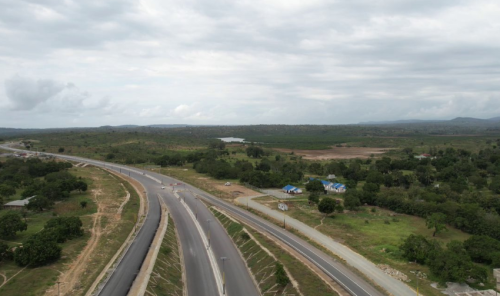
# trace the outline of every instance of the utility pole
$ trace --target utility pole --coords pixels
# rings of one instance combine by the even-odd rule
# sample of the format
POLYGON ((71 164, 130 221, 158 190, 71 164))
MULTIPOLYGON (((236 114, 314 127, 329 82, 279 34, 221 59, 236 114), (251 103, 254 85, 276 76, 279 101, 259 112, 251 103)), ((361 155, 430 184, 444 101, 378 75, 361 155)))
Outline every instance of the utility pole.
POLYGON ((65 282, 56 281, 58 282, 56 282, 58 286, 58 289, 57 296, 61 295, 60 294, 60 284, 65 282))
POLYGON ((226 257, 222 257, 220 258, 222 261, 222 272, 223 288, 223 295, 225 295, 225 288, 226 284, 225 279, 225 264, 224 264, 226 260, 230 260, 226 257))
POLYGON ((419 296, 419 285, 418 282, 419 284, 418 278, 419 280, 418 272, 419 274, 419 270, 416 270, 417 285, 417 296, 419 296))
POLYGON ((210 228, 210 223, 213 221, 209 219, 207 220, 208 226, 208 248, 210 248, 210 233, 211 235, 210 228))
POLYGON ((195 195, 196 212, 195 215, 196 216, 196 220, 198 220, 198 199, 195 195))

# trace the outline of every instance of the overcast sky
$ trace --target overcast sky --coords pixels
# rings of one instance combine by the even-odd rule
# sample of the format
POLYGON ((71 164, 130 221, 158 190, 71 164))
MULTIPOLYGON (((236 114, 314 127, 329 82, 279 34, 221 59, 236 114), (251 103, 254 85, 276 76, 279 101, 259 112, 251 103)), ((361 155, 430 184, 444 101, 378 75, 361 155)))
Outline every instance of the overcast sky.
POLYGON ((496 0, 342 0, 334 1, 312 0, 178 0, 84 0, 0 0, 0 127, 57 127, 173 123, 196 124, 340 124, 364 121, 410 119, 449 119, 459 116, 486 118, 500 116, 500 2, 496 0))

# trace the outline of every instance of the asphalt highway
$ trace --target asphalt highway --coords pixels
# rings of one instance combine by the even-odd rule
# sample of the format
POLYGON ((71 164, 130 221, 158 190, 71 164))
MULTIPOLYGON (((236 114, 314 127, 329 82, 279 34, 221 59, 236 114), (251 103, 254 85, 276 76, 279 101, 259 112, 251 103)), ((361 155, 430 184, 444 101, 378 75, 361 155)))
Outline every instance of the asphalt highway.
MULTIPOLYGON (((127 175, 141 183, 146 190, 149 204, 149 211, 139 232, 114 272, 98 295, 103 296, 123 296, 127 295, 145 259, 158 228, 161 216, 161 208, 157 195, 161 196, 166 203, 177 230, 181 244, 186 277, 187 295, 192 296, 210 296, 221 295, 222 287, 217 283, 213 265, 217 264, 219 271, 223 270, 221 257, 227 257, 225 267, 227 282, 225 295, 234 296, 253 296, 260 295, 253 282, 250 274, 239 254, 227 234, 210 211, 202 205, 198 208, 198 217, 206 222, 199 224, 207 236, 208 225, 207 220, 211 220, 211 248, 204 243, 193 218, 178 198, 174 195, 168 186, 164 190, 159 182, 172 183, 179 181, 164 176, 125 166, 72 156, 44 153, 63 159, 91 164, 95 166, 102 167, 127 175), (210 262, 209 253, 213 251, 217 262, 210 262)), ((186 200, 188 208, 194 199, 193 195, 187 195, 186 200)), ((16 151, 25 152, 24 150, 16 149, 0 144, 2 148, 16 151)))
MULTIPOLYGON (((130 169, 130 176, 142 183, 148 192, 148 199, 150 203, 150 210, 143 227, 123 260, 106 286, 110 286, 109 290, 105 289, 100 295, 126 295, 126 291, 130 288, 151 243, 159 223, 159 204, 156 194, 161 194, 167 203, 179 233, 184 256, 189 295, 195 296, 202 295, 217 295, 217 293, 204 293, 205 289, 213 291, 213 284, 207 284, 202 289, 197 286, 213 282, 213 276, 209 277, 208 259, 203 258, 206 252, 201 252, 200 241, 196 239, 197 234, 190 222, 194 223, 180 207, 180 203, 176 198, 167 193, 167 189, 162 190, 159 184, 149 176, 168 183, 181 182, 172 178, 148 171, 146 176, 138 173, 138 169, 76 157, 54 154, 54 156, 75 161, 84 162, 116 170, 125 173, 130 169), (195 269, 206 269, 198 274, 195 269)), ((380 296, 384 295, 362 278, 320 250, 293 234, 259 217, 236 206, 216 198, 201 190, 189 185, 185 185, 191 192, 200 196, 213 205, 217 206, 245 222, 275 237, 304 256, 308 260, 322 270, 352 295, 359 296, 380 296)), ((232 258, 225 265, 226 270, 228 295, 232 296, 249 295, 259 295, 244 289, 250 289, 248 279, 242 280, 246 274, 237 275, 238 270, 242 270, 241 265, 237 261, 242 259, 239 255, 235 258, 229 245, 234 247, 225 233, 223 234, 224 230, 216 230, 215 217, 205 211, 209 211, 200 204, 186 193, 181 193, 181 196, 186 197, 186 202, 194 213, 198 207, 198 219, 211 219, 211 240, 212 248, 217 258, 224 257, 232 258), (236 271, 228 272, 231 267, 236 267, 236 271), (238 290, 242 284, 244 290, 238 290), (230 274, 234 273, 234 278, 230 274)), ((206 233, 208 230, 208 223, 200 223, 206 233)), ((221 260, 217 260, 220 266, 221 260)))
POLYGON ((188 191, 179 192, 179 194, 197 217, 206 235, 211 237, 210 245, 218 261, 220 271, 225 270, 226 278, 227 295, 260 295, 253 281, 248 275, 248 270, 245 263, 236 249, 232 241, 228 236, 225 230, 213 215, 200 200, 195 199, 195 195, 188 191), (229 259, 222 265, 221 257, 225 257, 229 259), (206 220, 211 220, 210 225, 206 220))

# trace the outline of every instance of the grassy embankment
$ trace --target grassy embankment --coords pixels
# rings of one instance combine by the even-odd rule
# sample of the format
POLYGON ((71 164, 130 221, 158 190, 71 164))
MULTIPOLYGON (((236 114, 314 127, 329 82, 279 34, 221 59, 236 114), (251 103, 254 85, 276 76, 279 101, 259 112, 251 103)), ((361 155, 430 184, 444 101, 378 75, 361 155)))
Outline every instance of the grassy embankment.
MULTIPOLYGON (((399 247, 402 241, 410 234, 418 234, 432 239, 433 230, 426 227, 425 219, 413 216, 396 214, 390 211, 374 207, 363 207, 360 211, 334 215, 326 217, 318 211, 316 206, 309 205, 306 198, 298 198, 288 202, 290 207, 286 215, 301 221, 351 248, 376 264, 386 264, 406 274, 412 282, 406 283, 416 289, 416 276, 410 271, 420 270, 428 275, 428 279, 419 279, 419 286, 423 295, 442 295, 439 291, 431 287, 430 283, 438 280, 431 276, 428 267, 408 262, 401 258, 399 247), (376 209, 373 213, 371 209, 376 209)), ((437 234, 435 239, 443 245, 452 240, 465 241, 470 235, 448 226, 448 231, 437 234)), ((272 197, 262 197, 255 200, 276 209, 278 200, 272 197)))
POLYGON ((171 296, 175 295, 178 296, 183 295, 184 284, 183 286, 181 259, 178 246, 178 240, 173 220, 169 216, 168 227, 160 248, 156 262, 147 287, 147 294, 161 296, 171 296))
POLYGON ((255 278, 263 295, 282 295, 283 292, 275 293, 278 289, 275 283, 276 279, 274 275, 274 270, 276 261, 281 262, 284 266, 291 277, 297 282, 298 290, 290 284, 285 289, 286 295, 294 294, 300 296, 298 289, 302 295, 315 295, 319 296, 334 295, 339 295, 335 292, 307 267, 298 260, 283 250, 273 242, 257 232, 248 228, 244 228, 242 224, 235 222, 222 213, 212 207, 211 210, 226 230, 242 254, 247 264, 255 278), (251 236, 245 238, 244 232, 248 232, 251 236), (263 248, 267 249, 272 255, 272 256, 263 250, 263 248))
MULTIPOLYGON (((91 284, 128 235, 134 225, 139 205, 138 196, 130 185, 100 169, 89 166, 85 168, 73 168, 69 171, 78 177, 82 177, 89 186, 87 191, 81 193, 75 192, 71 194, 69 198, 55 204, 53 210, 40 213, 29 213, 27 217, 28 230, 20 233, 8 243, 11 247, 21 244, 32 234, 40 231, 48 220, 56 216, 79 216, 83 222, 84 236, 68 241, 61 245, 62 249, 62 257, 57 262, 37 268, 28 267, 24 269, 18 266, 12 261, 2 262, 0 266, 0 273, 7 279, 13 278, 0 289, 1 296, 18 295, 43 295, 45 291, 49 289, 53 290, 57 288, 56 282, 61 272, 65 272, 85 247, 91 236, 89 231, 93 225, 93 217, 97 212, 97 206, 94 192, 99 191, 99 203, 106 205, 102 210, 103 218, 101 222, 102 235, 94 252, 92 252, 90 261, 84 268, 84 277, 78 279, 79 283, 77 289, 72 295, 82 295, 91 284), (125 192, 120 183, 124 185, 131 194, 130 200, 123 209, 120 222, 110 223, 120 204, 118 198, 123 199, 125 192), (88 202, 86 208, 81 208, 80 203, 83 199, 88 202)), ((0 284, 5 281, 0 277, 0 284)))

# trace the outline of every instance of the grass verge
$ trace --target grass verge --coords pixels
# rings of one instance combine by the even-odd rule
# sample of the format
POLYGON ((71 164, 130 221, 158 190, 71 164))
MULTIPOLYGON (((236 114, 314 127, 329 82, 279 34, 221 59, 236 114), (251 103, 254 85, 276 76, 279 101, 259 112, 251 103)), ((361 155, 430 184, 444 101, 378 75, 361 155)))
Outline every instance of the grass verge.
POLYGON ((245 229, 242 224, 236 222, 212 207, 211 210, 225 228, 242 255, 258 284, 263 295, 315 295, 319 296, 334 295, 339 295, 334 291, 307 267, 303 265, 300 261, 281 249, 278 245, 252 229, 245 229), (276 278, 274 275, 274 269, 277 261, 283 264, 293 283, 286 286, 284 290, 279 290, 276 284, 276 278), (248 237, 245 233, 249 234, 248 237))
POLYGON ((182 268, 177 235, 175 225, 169 214, 168 227, 166 233, 161 245, 146 291, 146 294, 158 296, 182 296, 184 287, 182 276, 182 268))

